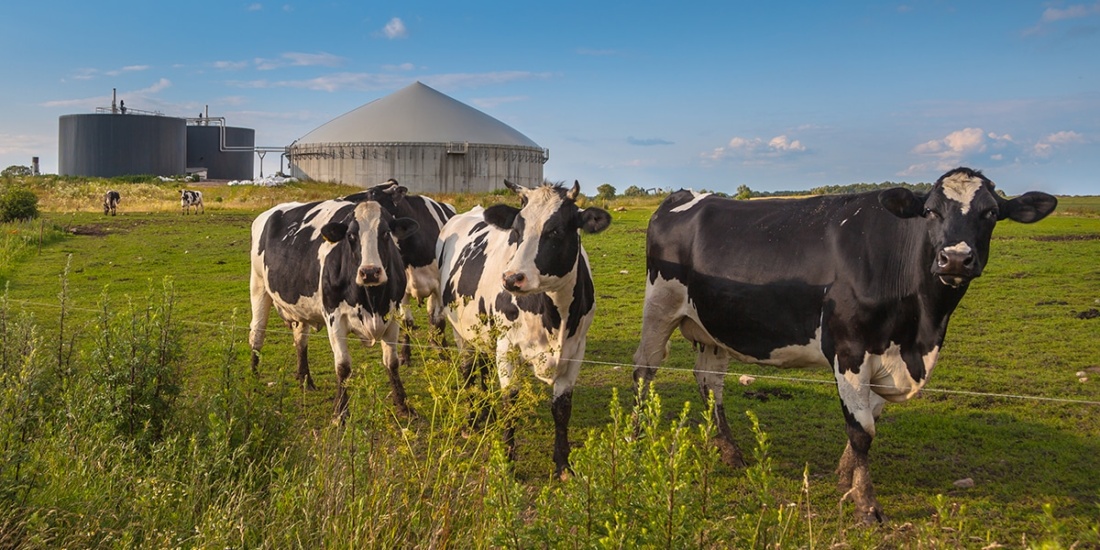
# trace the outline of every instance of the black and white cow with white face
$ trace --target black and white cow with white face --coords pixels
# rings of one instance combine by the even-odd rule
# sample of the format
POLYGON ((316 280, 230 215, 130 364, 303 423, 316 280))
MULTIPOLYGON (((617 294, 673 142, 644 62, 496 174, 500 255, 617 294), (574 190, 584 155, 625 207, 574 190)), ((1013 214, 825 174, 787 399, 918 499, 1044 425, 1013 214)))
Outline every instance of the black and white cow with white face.
POLYGON ((202 192, 197 190, 180 190, 181 198, 181 209, 185 215, 190 213, 191 207, 194 207, 196 214, 200 213, 204 213, 204 208, 202 192))
POLYGON ((405 299, 402 303, 402 312, 407 330, 402 345, 401 359, 403 363, 409 363, 410 347, 410 337, 408 331, 414 329, 413 314, 409 306, 410 297, 422 304, 426 302, 429 319, 435 330, 433 337, 438 345, 446 345, 442 338, 446 323, 440 304, 440 275, 436 255, 436 246, 441 228, 456 212, 452 205, 438 202, 426 196, 408 195, 408 189, 398 184, 397 180, 391 179, 384 183, 343 198, 354 202, 369 200, 377 202, 393 216, 414 219, 418 224, 419 230, 398 240, 398 246, 405 264, 408 283, 405 299))
MULTIPOLYGON (((498 204, 485 209, 478 207, 452 218, 441 231, 439 245, 443 309, 454 330, 456 342, 467 354, 473 348, 495 357, 498 377, 502 388, 510 387, 517 360, 530 365, 536 377, 553 386, 552 411, 555 424, 554 460, 558 476, 568 467, 568 424, 571 413, 573 390, 585 352, 587 331, 594 317, 594 290, 588 259, 580 240, 580 232, 597 233, 610 225, 610 214, 598 208, 578 208, 579 182, 569 190, 551 184, 529 189, 505 181, 507 186, 522 196, 522 208, 498 204)), ((510 456, 514 456, 514 424, 505 427, 505 440, 510 456)))
POLYGON ((870 478, 868 452, 885 402, 902 402, 914 397, 927 382, 945 339, 949 319, 973 279, 981 275, 988 259, 992 232, 999 219, 1032 224, 1055 210, 1055 197, 1034 191, 1008 201, 995 193, 994 184, 978 171, 960 167, 944 174, 926 196, 902 188, 859 194, 790 200, 736 201, 684 190, 671 194, 653 214, 647 232, 647 277, 641 341, 634 358, 636 390, 643 397, 666 353, 667 342, 676 327, 696 348, 695 373, 702 395, 714 394, 718 446, 726 463, 743 464, 724 415, 722 392, 729 359, 778 366, 824 366, 833 368, 849 439, 838 468, 840 489, 854 500, 860 518, 868 522, 884 520, 870 478))
POLYGON ((108 190, 103 197, 103 204, 104 214, 107 215, 115 216, 118 204, 120 203, 120 193, 115 190, 108 190))
POLYGON ((406 218, 395 218, 376 203, 332 200, 305 204, 291 203, 279 205, 261 214, 252 223, 251 268, 250 284, 252 312, 249 340, 252 351, 252 369, 256 371, 272 305, 293 330, 298 360, 298 380, 309 389, 315 388, 308 366, 308 338, 311 327, 326 326, 334 357, 337 380, 335 408, 336 416, 343 420, 347 410, 346 381, 352 370, 347 344, 348 333, 352 333, 368 346, 380 341, 383 349, 383 361, 391 382, 394 402, 400 414, 408 414, 403 385, 398 374, 397 346, 400 318, 398 311, 406 286, 404 265, 394 241, 416 230, 416 221, 406 218))

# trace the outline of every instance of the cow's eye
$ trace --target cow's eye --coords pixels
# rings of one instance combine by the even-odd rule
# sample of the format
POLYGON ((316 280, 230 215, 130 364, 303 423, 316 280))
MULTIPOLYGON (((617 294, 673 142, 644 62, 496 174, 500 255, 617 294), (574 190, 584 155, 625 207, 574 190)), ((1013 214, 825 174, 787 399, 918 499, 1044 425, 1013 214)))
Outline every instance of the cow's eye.
POLYGON ((998 216, 998 212, 997 209, 990 209, 982 212, 982 218, 989 220, 996 220, 998 216))
POLYGON ((938 219, 942 219, 942 216, 936 211, 930 208, 926 208, 924 211, 923 216, 927 218, 928 217, 933 217, 938 219))

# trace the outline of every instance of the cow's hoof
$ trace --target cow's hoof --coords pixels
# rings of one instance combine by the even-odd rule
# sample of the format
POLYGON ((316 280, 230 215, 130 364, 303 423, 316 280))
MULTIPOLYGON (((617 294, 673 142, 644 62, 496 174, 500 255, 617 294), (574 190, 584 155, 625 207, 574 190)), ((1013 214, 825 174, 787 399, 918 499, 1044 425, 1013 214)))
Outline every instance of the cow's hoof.
POLYGON ((715 438, 714 443, 719 451, 719 456, 721 461, 728 466, 735 469, 745 468, 747 465, 741 452, 736 446, 730 442, 723 439, 715 438))
POLYGON ((858 518, 864 526, 875 526, 886 523, 887 519, 877 506, 873 506, 866 509, 861 509, 857 508, 857 516, 858 518))
POLYGON ((555 474, 555 478, 563 482, 568 481, 575 475, 571 468, 567 467, 566 468, 558 469, 555 474))

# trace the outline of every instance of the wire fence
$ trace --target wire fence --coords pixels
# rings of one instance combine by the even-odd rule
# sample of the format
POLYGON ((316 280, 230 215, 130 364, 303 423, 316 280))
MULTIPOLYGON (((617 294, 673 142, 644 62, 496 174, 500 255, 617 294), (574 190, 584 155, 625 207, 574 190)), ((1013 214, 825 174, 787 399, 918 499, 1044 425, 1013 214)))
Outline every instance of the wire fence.
MULTIPOLYGON (((936 388, 930 388, 925 386, 919 392, 972 397, 979 397, 1094 406, 1100 406, 1100 401, 1094 400, 1031 395, 936 388)), ((745 376, 765 380, 795 384, 814 384, 835 385, 835 380, 772 375, 752 372, 727 371, 705 371, 668 365, 648 366, 663 371, 702 374, 720 375, 726 377, 740 377, 745 376)), ((251 330, 249 326, 233 325, 215 322, 175 319, 174 322, 187 326, 238 331, 246 333, 251 330)), ((634 369, 637 364, 585 359, 581 360, 569 359, 584 365, 621 369, 625 368, 634 369)), ((423 351, 460 353, 462 350, 456 346, 446 346, 413 341, 410 345, 423 351)), ((52 309, 60 309, 60 304, 46 303, 9 299, 8 303, 28 307, 52 309)), ((288 338, 293 338, 293 333, 290 329, 266 327, 265 331, 269 335, 282 335, 288 338)), ((103 310, 73 306, 66 305, 66 310, 98 314, 103 310)), ((329 339, 318 331, 311 331, 308 337, 310 341, 323 340, 327 344, 329 339)), ((866 384, 871 388, 892 388, 892 386, 866 384)), ((403 342, 386 342, 395 346, 403 345, 403 342)))

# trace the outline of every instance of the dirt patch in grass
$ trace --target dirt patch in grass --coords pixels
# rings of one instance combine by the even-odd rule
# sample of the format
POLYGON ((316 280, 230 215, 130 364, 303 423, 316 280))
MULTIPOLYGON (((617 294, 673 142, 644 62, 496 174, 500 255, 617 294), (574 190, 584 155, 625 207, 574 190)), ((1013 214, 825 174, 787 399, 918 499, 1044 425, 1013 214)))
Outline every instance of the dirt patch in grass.
POLYGON ((1093 308, 1074 314, 1079 319, 1093 319, 1100 318, 1100 310, 1093 308))
POLYGON ((1048 242, 1075 241, 1081 241, 1100 240, 1100 234, 1068 234, 1064 235, 1045 235, 1033 236, 1032 239, 1037 241, 1048 242))
POLYGON ((69 227, 68 232, 73 235, 82 236, 107 236, 107 231, 103 226, 97 225, 82 225, 80 226, 69 227))

